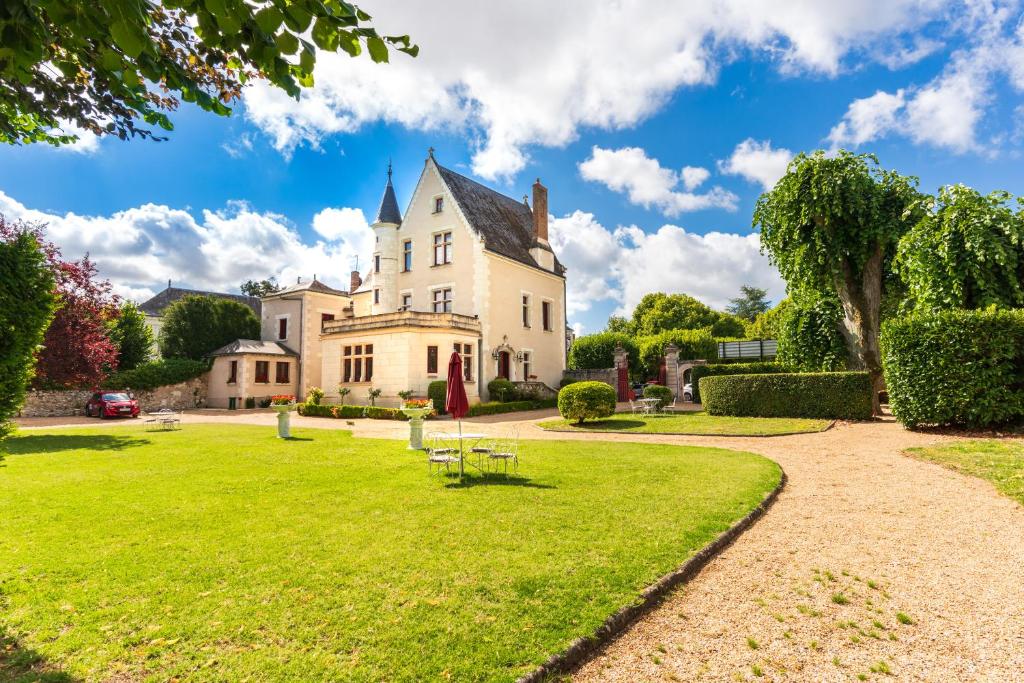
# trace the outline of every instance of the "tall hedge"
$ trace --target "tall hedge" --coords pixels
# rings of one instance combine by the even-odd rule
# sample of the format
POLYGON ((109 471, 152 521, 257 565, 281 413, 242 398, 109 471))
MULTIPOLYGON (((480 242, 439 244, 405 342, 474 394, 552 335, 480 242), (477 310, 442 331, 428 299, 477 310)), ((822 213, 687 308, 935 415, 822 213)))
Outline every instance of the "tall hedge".
POLYGON ((836 372, 832 373, 793 373, 750 375, 726 375, 702 378, 700 384, 704 410, 711 415, 762 417, 869 419, 872 415, 872 387, 868 372, 836 372))
POLYGON ((695 330, 670 330, 654 335, 639 337, 637 341, 640 359, 640 366, 645 377, 655 377, 658 373, 665 349, 670 343, 674 343, 679 349, 679 359, 683 360, 694 359, 717 359, 717 343, 709 329, 699 329, 695 330))
POLYGON ((700 402, 699 382, 701 378, 711 376, 747 374, 775 374, 792 371, 787 365, 777 362, 748 362, 740 363, 701 365, 693 367, 691 371, 691 382, 693 389, 693 402, 700 402))
POLYGON ((436 380, 430 382, 428 386, 428 397, 432 400, 434 409, 438 415, 445 414, 446 410, 447 380, 436 380))
POLYGON ((0 215, 0 439, 12 430, 10 419, 22 408, 28 384, 34 374, 35 354, 53 317, 56 305, 55 283, 45 255, 34 236, 4 223, 0 215))
POLYGON ((573 342, 568 355, 568 368, 573 369, 602 369, 614 367, 614 352, 617 343, 621 343, 627 352, 631 369, 638 367, 639 359, 638 348, 632 337, 624 333, 608 332, 580 336, 573 342))
POLYGON ((131 370, 115 372, 107 377, 103 384, 103 388, 120 389, 147 390, 187 381, 201 375, 210 369, 210 363, 206 361, 199 361, 172 358, 145 363, 131 370))
POLYGON ((888 321, 883 326, 881 342, 888 395, 893 415, 908 427, 923 425, 950 425, 979 427, 1024 421, 1024 310, 988 310, 984 311, 950 311, 918 314, 888 321))

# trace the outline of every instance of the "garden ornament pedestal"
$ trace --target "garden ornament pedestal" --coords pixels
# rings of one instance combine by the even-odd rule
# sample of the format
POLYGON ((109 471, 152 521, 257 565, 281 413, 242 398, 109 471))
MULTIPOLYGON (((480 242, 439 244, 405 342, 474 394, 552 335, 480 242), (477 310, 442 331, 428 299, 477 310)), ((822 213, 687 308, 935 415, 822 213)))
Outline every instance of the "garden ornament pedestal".
POLYGON ((295 402, 287 404, 273 404, 270 406, 277 413, 278 429, 278 437, 286 439, 291 438, 290 429, 290 413, 296 409, 297 405, 295 402))
POLYGON ((400 411, 409 418, 410 432, 408 449, 413 450, 423 450, 423 426, 424 418, 432 412, 432 408, 426 407, 403 406, 400 411))

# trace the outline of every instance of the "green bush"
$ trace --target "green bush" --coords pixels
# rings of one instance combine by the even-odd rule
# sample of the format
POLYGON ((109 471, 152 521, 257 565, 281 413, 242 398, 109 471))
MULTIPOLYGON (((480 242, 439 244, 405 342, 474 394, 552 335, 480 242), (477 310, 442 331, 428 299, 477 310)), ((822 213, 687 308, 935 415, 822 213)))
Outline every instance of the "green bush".
POLYGON ((796 373, 712 376, 701 379, 700 386, 704 409, 711 415, 758 417, 827 418, 842 419, 869 419, 872 415, 872 387, 867 372, 835 372, 831 373, 796 373))
POLYGON ((777 360, 790 366, 793 370, 803 372, 824 372, 844 370, 847 366, 848 351, 841 329, 844 316, 839 299, 833 295, 816 295, 804 294, 788 306, 779 324, 778 349, 777 360))
POLYGON ((145 363, 131 370, 116 372, 107 377, 103 384, 103 388, 114 389, 148 390, 187 381, 206 373, 210 368, 210 362, 176 358, 170 358, 145 363))
POLYGON ((977 428, 1024 420, 1024 310, 976 310, 919 314, 884 322, 882 329, 881 344, 888 395, 893 415, 908 428, 923 425, 953 425, 977 428))
POLYGON ((693 389, 693 402, 700 402, 699 382, 702 377, 713 376, 747 374, 773 374, 791 372, 787 365, 777 362, 744 362, 740 363, 717 364, 696 366, 691 369, 691 382, 693 389))
POLYGON ((308 394, 307 399, 307 403, 311 403, 317 405, 321 404, 323 398, 325 394, 323 390, 317 387, 311 387, 308 394))
POLYGON ((653 398, 658 399, 657 409, 659 410, 663 408, 667 405, 672 402, 673 396, 671 389, 668 387, 660 385, 647 385, 643 391, 644 398, 653 398))
POLYGON ((537 410, 552 408, 557 407, 557 399, 548 399, 546 400, 501 402, 494 401, 486 403, 480 403, 470 406, 467 416, 472 417, 522 411, 537 410))
POLYGON ((300 415, 306 416, 342 419, 368 418, 373 419, 398 420, 403 421, 408 419, 399 409, 369 406, 347 405, 337 405, 333 406, 323 405, 306 402, 298 405, 297 410, 300 415))
POLYGON ((160 354, 166 358, 188 358, 199 360, 211 352, 237 339, 260 339, 260 321, 251 308, 242 303, 214 296, 196 295, 186 295, 165 309, 159 337, 160 354))
POLYGON ((592 381, 585 381, 572 384, 560 390, 557 400, 557 405, 559 412, 564 419, 575 420, 581 425, 585 419, 608 417, 614 414, 616 406, 616 391, 610 386, 602 382, 592 381))
POLYGON ((435 411, 438 415, 445 414, 445 406, 447 390, 447 380, 437 380, 431 382, 428 386, 428 396, 433 402, 435 411))
POLYGON ((664 351, 669 343, 673 343, 679 348, 679 360, 704 359, 717 360, 717 342, 708 329, 698 329, 696 330, 670 330, 654 335, 639 337, 637 343, 639 349, 640 361, 639 368, 644 378, 657 377, 664 355, 664 351))
POLYGON ((488 395, 492 401, 509 402, 517 400, 517 393, 515 387, 512 382, 504 378, 496 378, 487 383, 487 387, 488 395))
POLYGON ((578 337, 573 343, 568 354, 568 368, 573 369, 602 369, 614 367, 614 352, 617 343, 621 343, 628 355, 630 369, 637 369, 640 361, 637 345, 629 335, 623 333, 605 332, 578 337))

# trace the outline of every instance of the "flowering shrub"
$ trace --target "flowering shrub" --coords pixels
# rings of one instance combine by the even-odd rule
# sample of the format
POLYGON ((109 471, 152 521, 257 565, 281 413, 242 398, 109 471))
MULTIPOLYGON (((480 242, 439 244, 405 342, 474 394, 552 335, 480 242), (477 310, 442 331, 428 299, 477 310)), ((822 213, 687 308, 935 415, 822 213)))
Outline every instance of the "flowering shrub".
POLYGON ((412 399, 410 398, 403 401, 403 408, 425 408, 432 407, 432 401, 429 399, 412 399))
POLYGON ((271 397, 271 405, 289 405, 295 401, 295 397, 292 395, 276 395, 271 397))

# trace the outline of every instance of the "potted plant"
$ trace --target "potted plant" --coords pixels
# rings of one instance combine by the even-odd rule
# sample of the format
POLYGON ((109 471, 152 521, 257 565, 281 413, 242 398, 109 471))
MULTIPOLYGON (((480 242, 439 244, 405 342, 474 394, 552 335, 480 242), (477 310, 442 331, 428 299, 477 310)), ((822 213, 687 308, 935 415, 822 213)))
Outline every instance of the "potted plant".
POLYGON ((382 395, 383 390, 378 388, 371 388, 368 392, 368 400, 371 407, 376 405, 375 404, 376 399, 382 395))
POLYGON ((339 394, 340 402, 343 406, 345 404, 345 400, 347 395, 351 393, 351 389, 348 387, 339 386, 338 390, 339 394))
POLYGON ((296 409, 295 397, 292 395, 277 395, 270 398, 270 407, 277 413, 278 425, 278 438, 290 438, 290 412, 296 409))
POLYGON ((429 399, 415 399, 407 398, 403 401, 401 412, 409 418, 410 430, 409 444, 408 448, 411 450, 422 450, 423 421, 425 417, 433 413, 433 402, 429 399))

